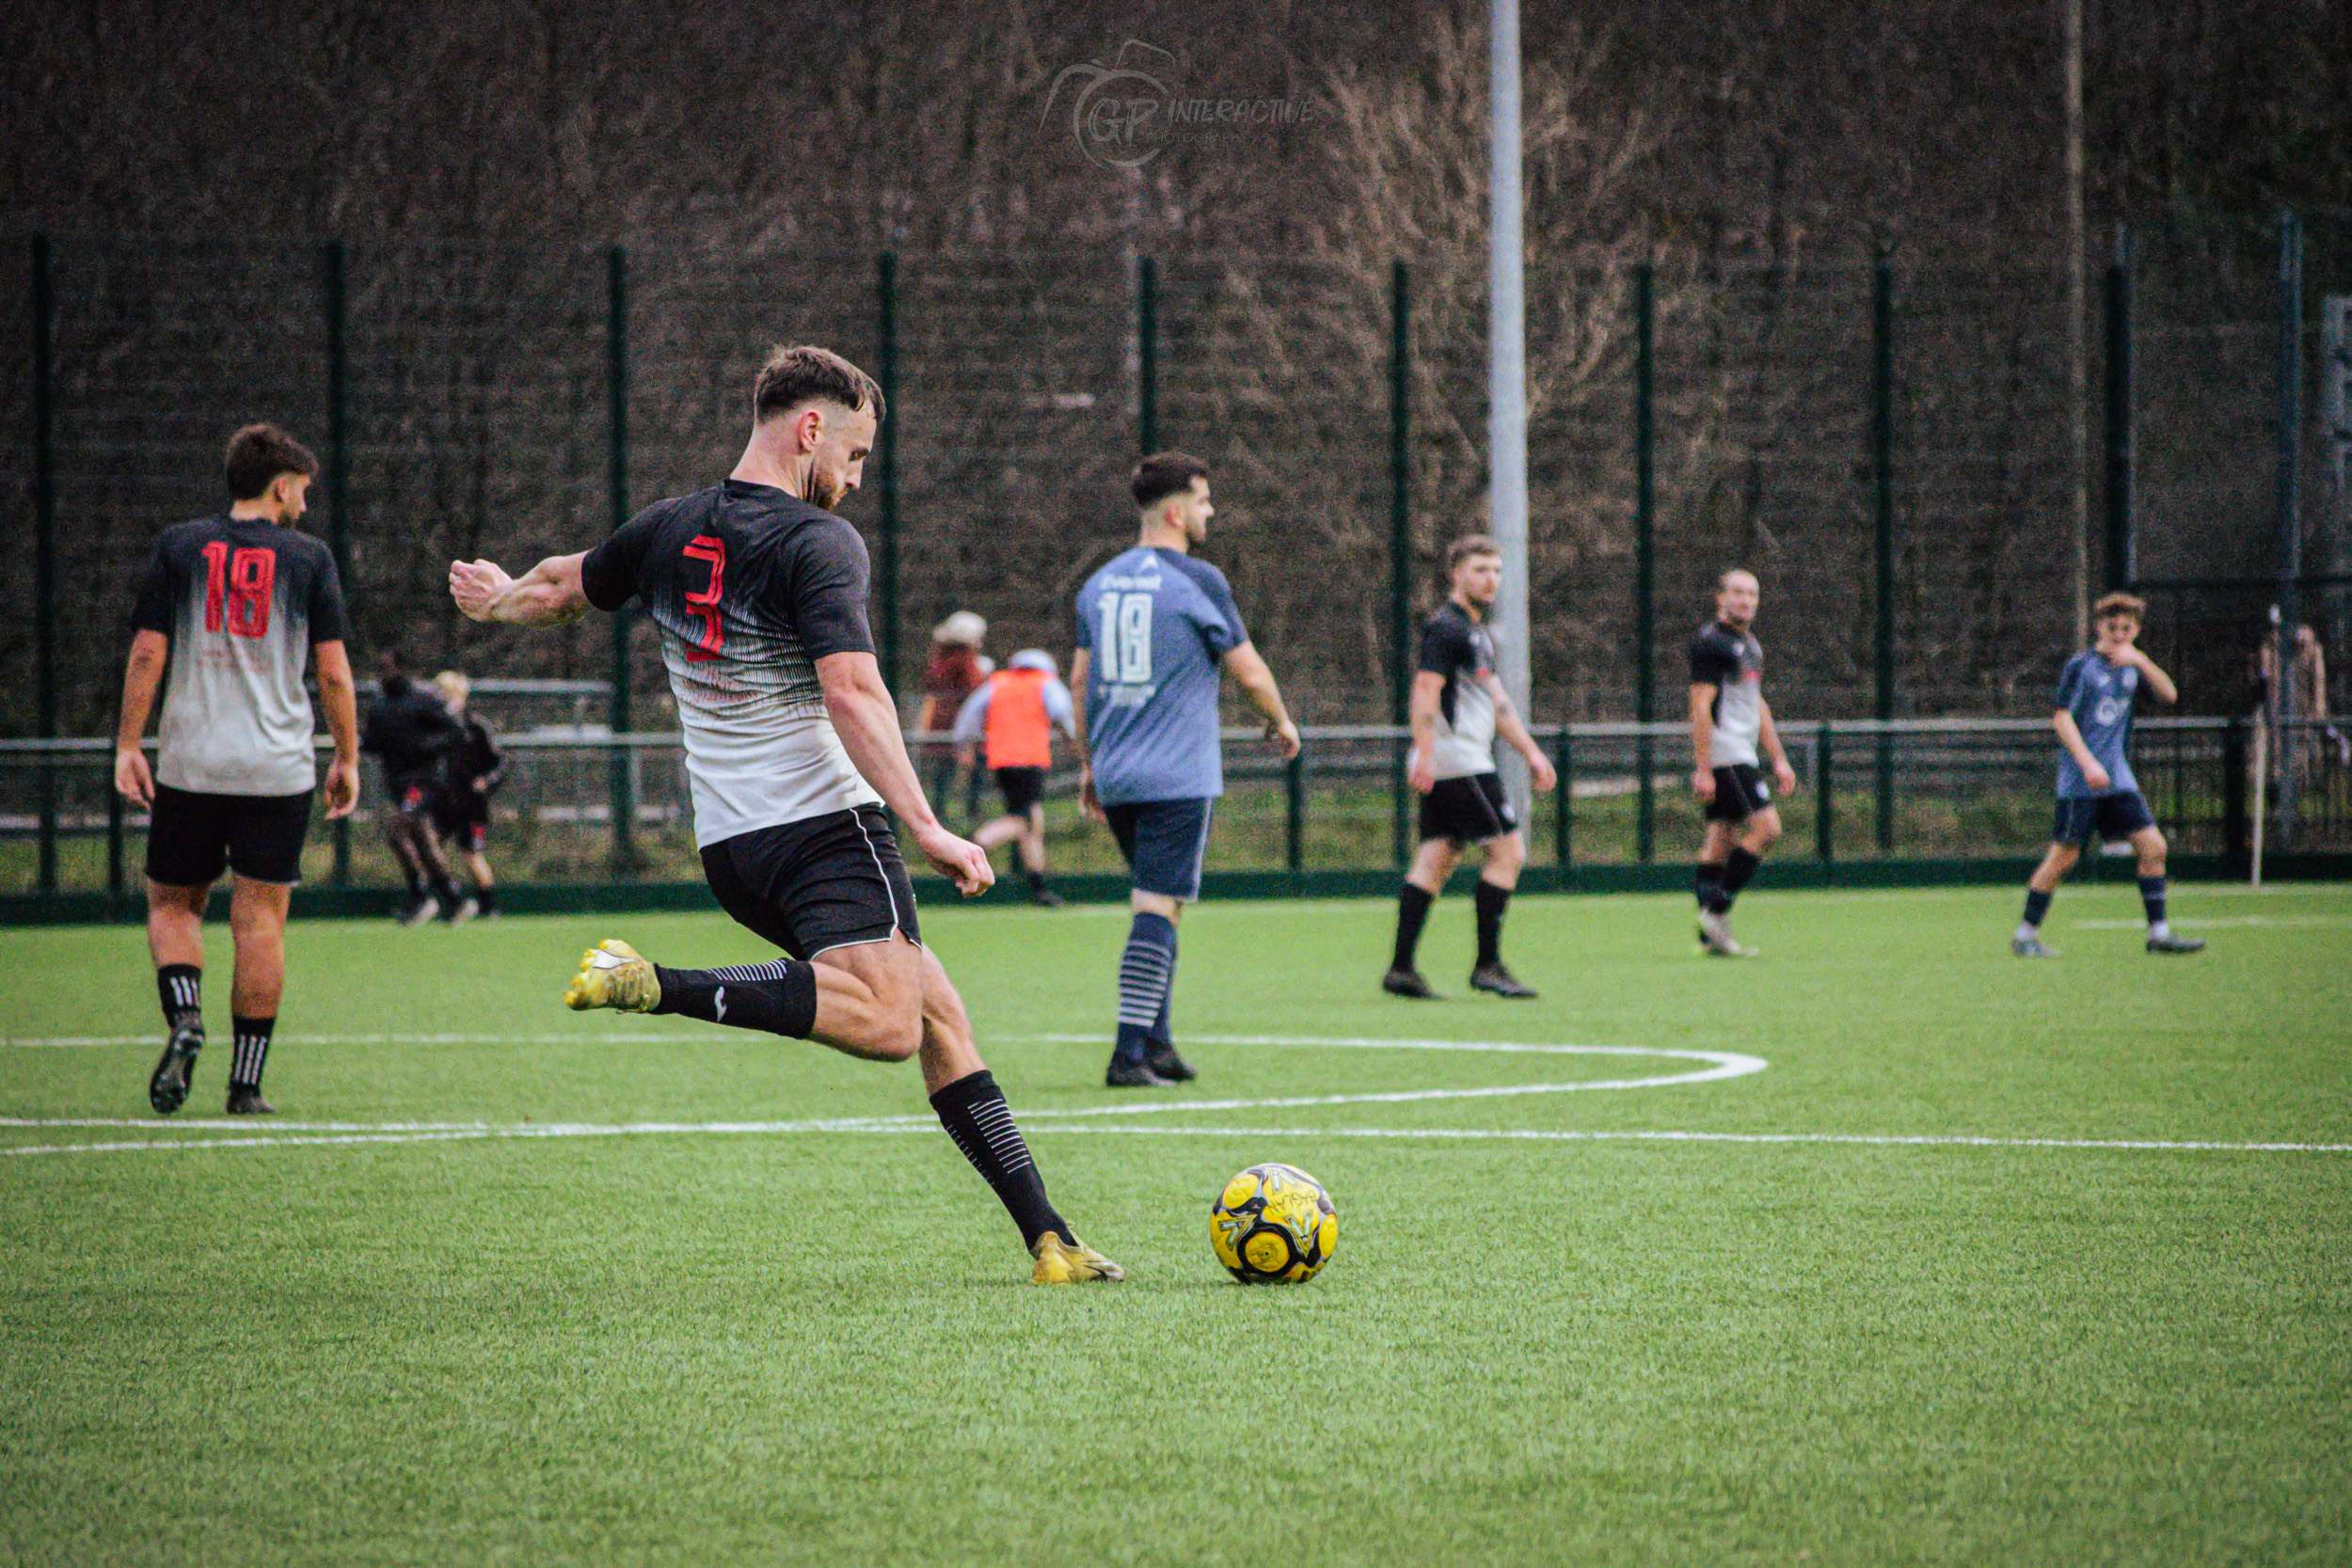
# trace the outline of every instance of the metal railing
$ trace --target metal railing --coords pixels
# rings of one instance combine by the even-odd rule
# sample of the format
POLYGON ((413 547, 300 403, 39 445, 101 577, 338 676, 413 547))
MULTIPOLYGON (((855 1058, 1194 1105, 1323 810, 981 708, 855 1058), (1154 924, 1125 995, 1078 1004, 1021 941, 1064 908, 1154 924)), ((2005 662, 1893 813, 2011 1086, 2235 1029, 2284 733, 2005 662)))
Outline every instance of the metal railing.
MULTIPOLYGON (((1779 729, 1801 784, 1778 803, 1786 837, 1775 859, 1835 865, 1868 862, 2002 860, 2033 853, 2048 837, 2056 748, 2046 722, 2022 720, 1783 721, 1779 729)), ((675 734, 532 734, 501 737, 510 767, 496 803, 491 852, 507 879, 528 883, 698 881, 681 742, 675 734)), ((1224 731, 1227 789, 1211 846, 1211 870, 1253 872, 1380 871, 1403 867, 1414 847, 1417 800, 1404 782, 1408 733, 1392 725, 1311 727, 1299 758, 1283 763, 1247 727, 1224 731)), ((2250 850, 2257 797, 2268 812, 2264 838, 2272 852, 2352 851, 2352 744, 2322 722, 2294 724, 2286 746, 2264 746, 2267 787, 2256 789, 2254 725, 2227 719, 2154 719, 2138 724, 2135 766, 2142 790, 2177 853, 2242 860, 2250 850), (2284 769, 2296 787, 2278 789, 2284 769)), ((1554 760, 1563 786, 1528 803, 1532 863, 1560 870, 1685 862, 1702 832, 1684 725, 1622 722, 1534 726, 1533 734, 1554 760)), ((0 893, 135 893, 146 816, 111 788, 111 740, 0 741, 0 893)), ((398 878, 378 833, 384 795, 372 765, 364 766, 360 811, 312 834, 305 879, 339 887, 389 886, 398 878)), ((1116 848, 1077 809, 1075 769, 1065 766, 1048 778, 1049 850, 1057 871, 1116 871, 1116 848)), ((993 790, 936 787, 953 749, 942 734, 908 736, 945 817, 962 825, 994 815, 993 790)))

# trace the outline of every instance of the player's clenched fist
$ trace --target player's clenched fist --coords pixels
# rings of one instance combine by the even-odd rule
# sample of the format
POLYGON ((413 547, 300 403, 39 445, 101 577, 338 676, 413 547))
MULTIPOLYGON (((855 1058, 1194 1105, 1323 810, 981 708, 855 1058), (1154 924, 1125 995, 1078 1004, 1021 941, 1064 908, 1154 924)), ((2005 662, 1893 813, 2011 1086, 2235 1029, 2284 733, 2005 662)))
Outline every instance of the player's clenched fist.
POLYGON ((914 832, 916 845, 935 870, 953 880, 962 895, 973 896, 987 890, 994 882, 994 874, 986 850, 937 825, 914 832))
POLYGON ((452 562, 448 578, 452 594, 458 607, 470 620, 485 621, 490 619, 494 605, 511 584, 512 578, 502 568, 485 559, 472 562, 452 562))

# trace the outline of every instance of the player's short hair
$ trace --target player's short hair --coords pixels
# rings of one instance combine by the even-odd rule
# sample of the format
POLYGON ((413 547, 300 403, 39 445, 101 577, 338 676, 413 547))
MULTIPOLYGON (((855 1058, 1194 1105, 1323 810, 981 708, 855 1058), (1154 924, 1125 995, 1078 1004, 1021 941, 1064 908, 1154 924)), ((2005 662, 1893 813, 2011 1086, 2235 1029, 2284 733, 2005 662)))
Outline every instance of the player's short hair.
POLYGON ((232 499, 245 500, 262 497, 279 474, 294 473, 308 477, 317 474, 319 464, 313 453, 280 427, 264 422, 246 425, 235 432, 227 445, 224 460, 225 478, 232 499))
POLYGON ((445 670, 434 675, 432 683, 446 703, 461 703, 467 700, 470 691, 470 680, 462 673, 445 670))
POLYGON ((1735 576, 1746 576, 1756 581, 1755 573, 1744 566, 1733 566, 1721 573, 1716 580, 1715 591, 1717 594, 1727 591, 1730 578, 1735 576))
POLYGON ((1147 456, 1135 467, 1131 481, 1131 492, 1138 508, 1149 508, 1168 497, 1188 492, 1195 480, 1206 480, 1209 474, 1208 466, 1200 460, 1181 451, 1166 451, 1147 456))
POLYGON ((815 345, 778 345, 772 348, 755 378, 752 398, 752 410, 755 425, 815 401, 829 401, 852 411, 871 410, 878 423, 886 416, 885 402, 877 381, 840 355, 815 345))
POLYGON ((1449 579, 1461 563, 1474 557, 1490 555, 1500 558, 1502 551, 1500 546, 1491 536, 1483 533, 1465 536, 1454 541, 1449 547, 1446 560, 1446 570, 1449 579))
POLYGON ((2145 620, 2147 606, 2144 600, 2128 593, 2115 592, 2102 596, 2094 603, 2092 618, 2095 623, 2114 616, 2127 615, 2137 620, 2145 620))

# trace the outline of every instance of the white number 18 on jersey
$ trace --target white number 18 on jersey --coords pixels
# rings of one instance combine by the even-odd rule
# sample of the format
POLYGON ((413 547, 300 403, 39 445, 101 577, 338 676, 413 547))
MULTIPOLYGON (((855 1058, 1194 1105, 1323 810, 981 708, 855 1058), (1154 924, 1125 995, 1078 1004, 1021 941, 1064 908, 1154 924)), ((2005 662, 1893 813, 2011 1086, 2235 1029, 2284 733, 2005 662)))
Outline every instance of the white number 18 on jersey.
POLYGON ((1099 595, 1097 649, 1104 683, 1114 685, 1147 684, 1152 679, 1152 637, 1153 601, 1150 593, 1111 593, 1099 595))

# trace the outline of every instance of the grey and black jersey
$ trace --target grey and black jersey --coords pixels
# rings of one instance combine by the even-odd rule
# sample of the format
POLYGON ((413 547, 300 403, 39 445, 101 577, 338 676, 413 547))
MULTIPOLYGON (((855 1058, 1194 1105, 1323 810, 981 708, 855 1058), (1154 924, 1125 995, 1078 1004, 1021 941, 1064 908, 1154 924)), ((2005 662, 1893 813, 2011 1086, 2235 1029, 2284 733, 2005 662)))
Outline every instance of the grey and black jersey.
POLYGON ((658 627, 680 718, 700 847, 753 831, 833 814, 881 799, 851 764, 830 721, 814 662, 834 653, 874 651, 866 612, 870 567, 863 540, 846 520, 772 487, 731 480, 717 486, 650 506, 586 556, 581 566, 582 592, 593 606, 610 612, 635 597, 658 627))
POLYGON ((1486 625, 1451 599, 1424 623, 1419 655, 1418 670, 1445 677, 1437 718, 1433 762, 1435 776, 1439 779, 1469 777, 1495 771, 1496 707, 1483 677, 1491 676, 1496 669, 1496 649, 1486 625))
POLYGON ((191 792, 251 796, 286 796, 316 786, 313 714, 303 675, 313 644, 344 641, 348 630, 336 565, 325 543, 267 519, 234 519, 223 515, 175 525, 158 539, 133 610, 135 629, 162 633, 169 641, 169 671, 164 693, 156 778, 173 788, 191 792))
POLYGON ((1763 656, 1759 641, 1750 633, 1740 631, 1718 621, 1702 627, 1690 645, 1691 684, 1714 686, 1716 691, 1711 705, 1712 738, 1709 767, 1756 766, 1761 715, 1760 679, 1763 656))

